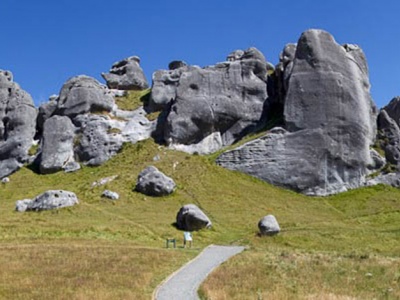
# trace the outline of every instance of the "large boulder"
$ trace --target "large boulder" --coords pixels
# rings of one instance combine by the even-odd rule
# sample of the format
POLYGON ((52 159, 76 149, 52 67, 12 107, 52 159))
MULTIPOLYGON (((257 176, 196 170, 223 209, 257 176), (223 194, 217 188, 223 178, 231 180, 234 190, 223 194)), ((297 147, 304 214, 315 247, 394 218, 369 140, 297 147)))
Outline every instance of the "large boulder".
POLYGON ((127 90, 140 90, 147 89, 149 86, 146 79, 143 71, 140 65, 140 58, 137 56, 132 56, 121 61, 114 63, 112 67, 108 73, 101 73, 102 77, 106 80, 107 85, 110 89, 127 90))
POLYGON ((258 226, 261 235, 267 235, 269 236, 278 234, 280 231, 280 227, 274 215, 268 215, 266 216, 265 216, 259 221, 258 226))
POLYGON ((171 194, 174 190, 176 186, 174 180, 161 172, 154 166, 149 166, 140 173, 138 177, 136 185, 135 190, 146 195, 153 196, 165 196, 171 194))
POLYGON ((12 72, 0 70, 0 178, 5 177, 18 170, 28 158, 28 152, 33 142, 33 138, 35 134, 37 111, 34 106, 32 98, 28 93, 21 89, 19 85, 13 81, 12 72))
POLYGON ((33 199, 28 199, 20 200, 16 202, 16 210, 20 212, 29 211, 37 211, 57 209, 65 207, 73 206, 79 203, 79 201, 75 193, 67 191, 61 190, 50 190, 39 195, 33 199))
POLYGON ((265 121, 262 117, 265 109, 265 103, 268 97, 267 88, 267 63, 262 53, 254 48, 250 48, 238 55, 228 55, 228 61, 204 68, 183 66, 173 70, 156 72, 153 76, 153 85, 150 102, 150 106, 169 108, 169 113, 166 119, 164 130, 164 140, 170 145, 202 145, 197 151, 190 147, 190 152, 207 153, 217 150, 222 146, 229 145, 263 125, 265 121), (212 150, 203 148, 201 141, 215 133, 219 134, 222 139, 212 146, 212 150))
POLYGON ((84 75, 80 75, 69 79, 62 87, 57 103, 57 107, 56 114, 67 116, 71 118, 81 114, 99 112, 110 112, 115 104, 111 92, 106 87, 102 85, 95 79, 84 75))
POLYGON ((75 128, 70 119, 64 116, 54 116, 44 122, 44 127, 42 141, 40 167, 40 172, 43 174, 47 174, 56 172, 64 168, 70 162, 74 162, 74 153, 73 149, 74 145, 75 128))
POLYGON ((212 224, 210 220, 204 212, 200 208, 193 204, 187 204, 180 208, 177 214, 176 218, 176 222, 177 228, 182 230, 189 231, 194 231, 199 230, 204 228, 208 228, 212 226, 212 224))
POLYGON ((310 30, 303 33, 297 44, 293 65, 287 79, 287 90, 285 91, 284 108, 285 129, 273 130, 262 137, 233 150, 222 154, 216 161, 221 165, 230 169, 239 170, 274 184, 292 189, 308 195, 326 195, 333 194, 361 186, 365 183, 365 176, 370 172, 367 167, 371 166, 370 147, 376 135, 376 108, 369 93, 370 88, 366 60, 361 49, 353 45, 339 46, 330 34, 321 30, 310 30))

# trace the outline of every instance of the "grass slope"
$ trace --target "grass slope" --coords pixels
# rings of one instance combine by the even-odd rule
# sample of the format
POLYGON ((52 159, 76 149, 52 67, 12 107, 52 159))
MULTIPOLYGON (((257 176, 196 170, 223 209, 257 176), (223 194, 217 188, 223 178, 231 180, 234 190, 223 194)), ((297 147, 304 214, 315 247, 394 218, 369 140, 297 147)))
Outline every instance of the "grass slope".
POLYGON ((85 167, 76 173, 58 173, 50 175, 38 175, 28 168, 24 168, 10 177, 11 183, 0 185, 0 298, 11 299, 148 299, 159 282, 169 274, 195 256, 204 247, 212 243, 249 245, 249 249, 216 271, 201 288, 202 298, 218 299, 251 299, 266 297, 284 298, 333 297, 342 295, 363 298, 400 297, 399 285, 400 221, 400 191, 386 186, 370 187, 327 198, 310 198, 272 186, 249 176, 220 168, 213 163, 212 158, 171 151, 148 140, 134 145, 126 145, 121 153, 100 167, 95 168, 85 167), (180 207, 188 203, 194 203, 203 209, 213 222, 213 228, 194 233, 194 250, 165 249, 165 238, 174 237, 182 242, 182 235, 172 224, 180 207), (63 189, 75 192, 80 200, 79 206, 56 211, 19 213, 14 212, 15 200, 33 197, 49 189, 63 189), (174 179, 179 187, 173 195, 161 198, 148 197, 133 191, 137 176, 147 165, 154 165, 174 179), (266 214, 275 214, 283 230, 280 235, 272 238, 257 237, 257 221, 266 214), (119 192, 121 199, 115 202, 101 198, 104 188, 119 192), (119 177, 105 186, 90 188, 93 181, 115 175, 119 177), (152 159, 158 155, 161 160, 152 159))

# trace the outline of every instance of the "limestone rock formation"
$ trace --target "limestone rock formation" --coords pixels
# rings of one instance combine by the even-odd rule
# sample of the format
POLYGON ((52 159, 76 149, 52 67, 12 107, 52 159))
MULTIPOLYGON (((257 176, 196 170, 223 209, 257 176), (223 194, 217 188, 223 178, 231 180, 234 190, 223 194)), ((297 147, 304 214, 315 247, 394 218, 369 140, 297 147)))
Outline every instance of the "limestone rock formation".
POLYGON ((53 116, 57 109, 57 105, 58 97, 57 95, 52 95, 49 99, 49 101, 39 106, 37 120, 37 137, 40 138, 42 134, 43 130, 43 127, 46 120, 53 116))
POLYGON ((278 234, 280 231, 280 227, 274 215, 268 215, 264 217, 259 221, 258 226, 261 235, 267 235, 269 236, 278 234))
POLYGON ((388 162, 394 165, 399 167, 400 161, 400 130, 398 124, 388 115, 387 111, 383 109, 380 113, 378 117, 378 142, 380 143, 380 147, 385 150, 385 157, 388 162))
POLYGON ((100 165, 116 154, 120 149, 124 141, 123 140, 120 134, 121 128, 123 126, 122 122, 115 120, 111 120, 108 116, 87 114, 88 115, 79 115, 74 120, 80 130, 76 140, 77 145, 75 148, 75 152, 80 161, 84 161, 87 165, 96 166, 100 165), (113 128, 117 131, 113 133, 113 128))
POLYGON ((109 90, 92 77, 81 75, 69 79, 62 87, 57 103, 57 107, 56 114, 66 116, 73 118, 78 115, 92 112, 110 112, 113 108, 114 104, 114 100, 109 90))
POLYGON ((170 145, 183 145, 190 146, 190 152, 207 153, 220 149, 223 145, 229 145, 261 126, 265 120, 262 118, 265 108, 265 103, 268 97, 267 88, 267 64, 265 58, 261 52, 254 48, 250 48, 245 51, 241 51, 239 55, 228 55, 228 61, 204 68, 184 65, 176 69, 165 71, 157 71, 153 76, 153 84, 150 102, 150 107, 163 108, 169 108, 164 130, 164 140, 170 145), (218 135, 222 138, 213 145, 211 151, 203 148, 202 140, 214 134, 218 135), (202 145, 199 149, 194 149, 196 144, 202 145))
POLYGON ((140 90, 147 89, 149 86, 145 77, 142 69, 140 66, 140 58, 137 56, 131 56, 121 61, 114 63, 112 67, 108 73, 102 73, 102 77, 107 81, 107 85, 110 89, 129 90, 140 90))
POLYGON ((79 128, 76 141, 77 145, 75 148, 75 152, 80 161, 92 166, 100 165, 118 153, 122 146, 126 142, 133 143, 150 138, 152 133, 155 129, 156 121, 149 121, 145 116, 145 112, 142 107, 127 114, 123 114, 117 111, 115 113, 118 118, 113 118, 107 115, 101 115, 87 114, 79 115, 74 118, 75 125, 79 128))
POLYGON ((74 153, 73 149, 74 145, 75 128, 70 119, 64 116, 54 116, 46 120, 44 126, 41 151, 40 170, 41 174, 47 174, 56 172, 64 168, 70 162, 74 162, 74 153))
POLYGON ((153 196, 165 196, 171 194, 174 190, 176 186, 174 180, 161 172, 154 166, 149 166, 140 173, 138 177, 136 185, 135 190, 146 195, 153 196))
POLYGON ((376 132, 375 124, 376 110, 369 93, 369 84, 367 64, 362 50, 354 45, 339 46, 328 32, 317 30, 309 30, 302 34, 297 45, 291 69, 287 77, 287 88, 284 92, 284 112, 285 128, 273 130, 262 137, 221 155, 216 162, 230 169, 242 171, 271 183, 298 191, 308 195, 328 195, 363 186, 371 161, 369 148, 373 143, 376 132))
POLYGON ((20 212, 29 211, 37 211, 57 209, 65 207, 73 206, 79 203, 77 196, 72 192, 60 190, 50 190, 39 195, 33 199, 28 199, 20 200, 16 202, 16 210, 20 212))
POLYGON ((12 72, 0 70, 0 178, 5 177, 18 170, 28 158, 28 151, 32 145, 35 132, 37 112, 32 99, 28 93, 21 89, 19 85, 13 81, 12 72))
POLYGON ((400 97, 398 96, 396 97, 394 97, 389 103, 389 104, 384 107, 383 108, 382 110, 386 111, 386 112, 390 118, 394 120, 399 127, 400 125, 400 97))
POLYGON ((177 214, 176 221, 177 228, 182 230, 189 231, 196 231, 204 228, 208 228, 212 226, 212 224, 210 220, 204 212, 200 208, 193 204, 188 204, 181 207, 177 214))

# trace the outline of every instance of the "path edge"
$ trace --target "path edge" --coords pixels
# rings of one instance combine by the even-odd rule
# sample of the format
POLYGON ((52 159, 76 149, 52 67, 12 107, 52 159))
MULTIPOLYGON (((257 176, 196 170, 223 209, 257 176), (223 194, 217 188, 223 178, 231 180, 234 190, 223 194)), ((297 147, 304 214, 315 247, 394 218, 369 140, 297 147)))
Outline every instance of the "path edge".
POLYGON ((168 276, 159 284, 153 292, 152 295, 152 300, 156 300, 159 290, 163 285, 184 268, 191 263, 197 259, 206 249, 216 245, 212 244, 210 245, 209 245, 205 248, 197 255, 192 259, 168 276))

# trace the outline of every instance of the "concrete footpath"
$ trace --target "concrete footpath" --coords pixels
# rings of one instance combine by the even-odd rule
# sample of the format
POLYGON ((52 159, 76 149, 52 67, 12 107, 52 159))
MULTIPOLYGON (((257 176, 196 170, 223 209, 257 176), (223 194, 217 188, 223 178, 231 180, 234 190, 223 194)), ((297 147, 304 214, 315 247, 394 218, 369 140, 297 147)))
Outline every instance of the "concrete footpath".
POLYGON ((153 298, 157 300, 195 300, 199 299, 197 292, 200 285, 212 271, 222 263, 231 257, 243 251, 246 248, 239 246, 224 246, 210 245, 201 252, 198 256, 169 277, 156 288, 153 298))

